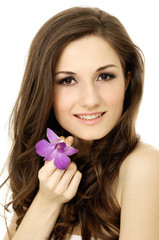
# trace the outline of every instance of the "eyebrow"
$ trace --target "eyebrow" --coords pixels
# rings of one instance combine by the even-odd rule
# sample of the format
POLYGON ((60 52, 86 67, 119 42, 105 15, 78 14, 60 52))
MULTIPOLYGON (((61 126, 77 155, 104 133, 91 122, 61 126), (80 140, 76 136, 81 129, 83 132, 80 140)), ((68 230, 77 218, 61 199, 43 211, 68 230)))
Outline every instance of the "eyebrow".
MULTIPOLYGON (((117 66, 113 64, 108 64, 110 65, 106 65, 101 67, 96 70, 96 72, 98 72, 106 69, 112 67, 116 67, 117 69, 117 66)), ((76 75, 76 73, 69 71, 58 71, 60 72, 56 72, 55 75, 60 74, 65 74, 76 75)))

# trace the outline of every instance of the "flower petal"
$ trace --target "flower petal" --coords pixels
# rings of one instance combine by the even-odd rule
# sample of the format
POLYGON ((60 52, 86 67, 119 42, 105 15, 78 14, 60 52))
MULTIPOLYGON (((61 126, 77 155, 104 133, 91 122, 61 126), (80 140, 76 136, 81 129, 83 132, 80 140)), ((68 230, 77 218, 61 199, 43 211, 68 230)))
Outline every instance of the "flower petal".
POLYGON ((72 155, 79 151, 78 150, 68 145, 55 134, 51 129, 47 128, 47 135, 49 142, 44 139, 43 139, 37 143, 35 147, 36 149, 37 154, 38 154, 43 157, 45 157, 44 160, 45 161, 50 161, 54 159, 55 159, 55 166, 59 169, 65 169, 68 167, 70 160, 68 156, 66 155, 72 155))
POLYGON ((54 145, 61 140, 50 128, 47 128, 47 138, 49 139, 50 143, 52 143, 54 145))
POLYGON ((78 152, 78 150, 74 148, 69 146, 69 145, 66 144, 66 146, 63 152, 64 154, 68 155, 72 155, 78 152))
POLYGON ((56 149, 52 151, 44 158, 44 161, 49 161, 53 160, 56 156, 57 152, 57 149, 56 149))
POLYGON ((43 157, 47 156, 55 147, 50 144, 49 142, 44 139, 43 139, 37 143, 35 147, 36 149, 37 154, 38 154, 43 157))
POLYGON ((56 167, 57 168, 61 170, 67 169, 70 162, 70 161, 69 157, 62 153, 57 150, 57 153, 55 159, 54 164, 56 167))

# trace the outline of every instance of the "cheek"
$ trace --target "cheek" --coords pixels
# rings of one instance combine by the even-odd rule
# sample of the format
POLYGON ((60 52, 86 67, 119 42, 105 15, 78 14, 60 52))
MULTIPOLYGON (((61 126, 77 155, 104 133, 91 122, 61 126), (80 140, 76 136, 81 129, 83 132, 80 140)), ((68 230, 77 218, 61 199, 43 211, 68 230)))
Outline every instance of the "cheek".
POLYGON ((59 95, 57 91, 58 90, 54 90, 53 97, 54 95, 53 100, 53 107, 56 118, 58 118, 59 113, 61 112, 61 108, 63 107, 63 100, 62 96, 59 95))
POLYGON ((103 97, 105 101, 109 107, 117 107, 121 106, 122 108, 123 104, 125 95, 125 91, 124 88, 118 87, 120 88, 116 88, 112 90, 112 89, 103 95, 103 97))
POLYGON ((72 101, 70 97, 72 95, 68 94, 64 93, 66 92, 57 91, 57 89, 55 95, 54 93, 53 104, 54 112, 57 119, 58 120, 64 117, 66 113, 68 113, 71 107, 71 105, 72 101))

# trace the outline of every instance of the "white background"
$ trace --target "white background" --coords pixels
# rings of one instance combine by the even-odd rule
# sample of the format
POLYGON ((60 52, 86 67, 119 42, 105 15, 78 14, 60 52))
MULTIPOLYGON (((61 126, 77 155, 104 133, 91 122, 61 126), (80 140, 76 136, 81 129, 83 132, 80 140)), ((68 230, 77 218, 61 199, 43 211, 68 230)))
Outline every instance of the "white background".
MULTIPOLYGON (((29 0, 25 1, 11 0, 6 0, 0 3, 0 171, 7 157, 9 149, 8 130, 8 119, 17 96, 20 86, 26 62, 30 44, 34 36, 40 27, 51 17, 58 12, 64 9, 75 6, 89 6, 101 8, 111 14, 115 15, 123 23, 134 42, 141 48, 144 53, 146 61, 145 82, 145 86, 144 95, 137 123, 137 131, 141 136, 142 140, 153 145, 157 148, 159 148, 158 134, 159 132, 159 116, 158 112, 159 96, 159 32, 158 28, 159 22, 159 10, 158 1, 152 0, 151 1, 139 0, 130 1, 126 0, 111 0, 107 1, 95 0, 68 1, 62 0, 55 1, 47 0, 29 0)), ((5 231, 4 221, 0 217, 0 239, 2 239, 5 231)), ((0 190, 0 203, 4 198, 4 191, 0 190)), ((3 180, 1 176, 1 182, 3 180)))

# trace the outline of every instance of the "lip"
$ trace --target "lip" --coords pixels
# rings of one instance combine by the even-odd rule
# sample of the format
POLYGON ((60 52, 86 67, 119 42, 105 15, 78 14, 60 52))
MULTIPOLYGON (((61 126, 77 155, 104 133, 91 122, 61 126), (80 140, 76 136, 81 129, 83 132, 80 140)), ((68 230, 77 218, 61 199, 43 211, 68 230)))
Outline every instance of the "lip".
POLYGON ((98 112, 94 113, 88 113, 90 114, 87 113, 77 114, 73 116, 80 122, 87 125, 93 125, 97 123, 102 120, 103 117, 105 116, 106 112, 98 112), (85 119, 81 119, 76 116, 77 115, 82 115, 80 116, 85 115, 90 115, 101 114, 99 113, 103 113, 100 117, 93 119, 87 119, 89 120, 85 119))
POLYGON ((73 115, 82 115, 80 116, 87 115, 93 115, 105 113, 105 111, 101 111, 103 112, 99 112, 87 113, 78 113, 73 115))

